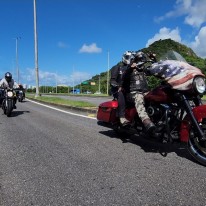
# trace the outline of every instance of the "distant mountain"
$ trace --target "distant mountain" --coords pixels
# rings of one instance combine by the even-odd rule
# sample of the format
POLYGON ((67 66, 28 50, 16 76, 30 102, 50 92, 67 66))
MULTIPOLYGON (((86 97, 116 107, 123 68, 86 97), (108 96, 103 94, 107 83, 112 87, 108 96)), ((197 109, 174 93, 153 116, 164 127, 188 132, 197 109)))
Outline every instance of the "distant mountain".
MULTIPOLYGON (((167 52, 169 50, 173 50, 179 53, 185 58, 187 62, 199 68, 206 74, 206 59, 205 59, 198 57, 192 49, 184 45, 169 39, 161 40, 161 39, 153 43, 148 47, 147 48, 137 49, 142 51, 146 53, 150 51, 154 52, 157 56, 157 60, 159 60, 161 56, 167 52)), ((82 91, 90 91, 94 93, 95 92, 100 90, 103 93, 107 93, 107 80, 108 72, 106 71, 107 72, 103 72, 99 75, 94 75, 91 79, 87 80, 88 84, 84 85, 81 85, 82 91), (96 84, 94 85, 90 85, 89 83, 92 82, 96 84)), ((154 86, 156 81, 152 78, 149 83, 151 88, 153 84, 154 86)), ((115 65, 110 69, 109 74, 110 77, 110 72, 112 68, 116 65, 115 65)), ((121 62, 117 62, 117 64, 121 64, 121 62)))
POLYGON ((181 54, 184 58, 189 57, 198 58, 194 51, 190 48, 184 45, 174 41, 170 39, 161 40, 160 38, 160 40, 153 43, 147 48, 140 49, 144 52, 152 51, 156 53, 158 57, 162 56, 164 54, 169 50, 173 50, 181 54))
POLYGON ((163 40, 159 39, 161 40, 155 42, 152 44, 147 48, 140 49, 144 52, 152 51, 153 52, 157 54, 157 59, 159 60, 160 57, 169 50, 173 50, 179 53, 185 58, 187 62, 203 70, 204 73, 206 70, 206 59, 203 59, 197 56, 194 51, 190 48, 184 45, 174 41, 170 39, 163 40))

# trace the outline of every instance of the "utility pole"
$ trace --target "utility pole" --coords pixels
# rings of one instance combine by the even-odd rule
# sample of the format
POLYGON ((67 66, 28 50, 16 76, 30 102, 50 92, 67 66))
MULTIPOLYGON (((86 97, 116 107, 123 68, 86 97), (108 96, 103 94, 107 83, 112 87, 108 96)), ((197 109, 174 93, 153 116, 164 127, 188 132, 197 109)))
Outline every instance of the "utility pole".
POLYGON ((57 70, 56 72, 56 76, 55 74, 56 80, 56 95, 58 92, 57 79, 57 70))
POLYGON ((100 92, 100 74, 99 76, 99 94, 100 92))
MULTIPOLYGON (((72 92, 74 95, 74 75, 73 78, 73 92, 72 92)), ((73 76, 74 74, 74 64, 73 66, 73 76)))
POLYGON ((108 65, 107 78, 107 96, 109 92, 109 50, 108 53, 108 65))
POLYGON ((17 37, 15 38, 16 42, 16 66, 17 78, 17 82, 19 85, 19 71, 18 58, 18 40, 22 39, 20 38, 22 37, 17 37))
POLYGON ((37 35, 37 23, 36 8, 36 0, 33 0, 34 8, 34 36, 35 52, 35 63, 36 79, 36 95, 34 96, 38 97, 39 95, 39 78, 38 63, 38 42, 37 38, 38 40, 37 35))

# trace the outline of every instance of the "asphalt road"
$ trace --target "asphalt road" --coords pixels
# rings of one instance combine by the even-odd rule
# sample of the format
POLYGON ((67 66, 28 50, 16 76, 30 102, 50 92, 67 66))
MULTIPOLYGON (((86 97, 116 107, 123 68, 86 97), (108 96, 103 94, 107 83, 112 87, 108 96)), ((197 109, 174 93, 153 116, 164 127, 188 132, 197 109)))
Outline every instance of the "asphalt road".
POLYGON ((27 101, 22 103, 17 103, 17 109, 13 112, 12 117, 6 117, 0 109, 0 205, 7 206, 25 206, 32 205, 45 206, 49 205, 82 206, 92 205, 99 206, 135 206, 142 205, 153 206, 155 205, 166 206, 174 205, 201 206, 206 205, 206 181, 205 174, 206 168, 193 160, 185 148, 179 145, 169 145, 169 146, 152 143, 144 139, 134 136, 126 141, 119 139, 112 130, 97 125, 95 118, 91 118, 74 115, 42 106, 32 102, 27 101))

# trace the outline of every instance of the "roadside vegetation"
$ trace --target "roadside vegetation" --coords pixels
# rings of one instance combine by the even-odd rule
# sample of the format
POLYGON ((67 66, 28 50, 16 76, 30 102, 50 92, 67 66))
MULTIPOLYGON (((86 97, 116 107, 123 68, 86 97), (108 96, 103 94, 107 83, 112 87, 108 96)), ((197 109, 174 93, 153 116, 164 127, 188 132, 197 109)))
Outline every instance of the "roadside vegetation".
POLYGON ((202 100, 206 101, 206 96, 205 94, 202 98, 202 100))

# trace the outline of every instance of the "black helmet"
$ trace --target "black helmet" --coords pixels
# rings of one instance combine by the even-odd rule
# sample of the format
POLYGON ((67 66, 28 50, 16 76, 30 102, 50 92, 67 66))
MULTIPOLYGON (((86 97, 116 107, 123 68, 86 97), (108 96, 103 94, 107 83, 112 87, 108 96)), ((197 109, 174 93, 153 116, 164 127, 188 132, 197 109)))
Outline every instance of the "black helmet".
POLYGON ((10 72, 6 72, 5 74, 5 78, 7 82, 10 82, 12 79, 12 74, 10 72))
POLYGON ((137 53, 136 51, 135 57, 136 61, 141 62, 145 62, 147 60, 146 56, 142 51, 138 51, 137 53))

